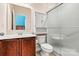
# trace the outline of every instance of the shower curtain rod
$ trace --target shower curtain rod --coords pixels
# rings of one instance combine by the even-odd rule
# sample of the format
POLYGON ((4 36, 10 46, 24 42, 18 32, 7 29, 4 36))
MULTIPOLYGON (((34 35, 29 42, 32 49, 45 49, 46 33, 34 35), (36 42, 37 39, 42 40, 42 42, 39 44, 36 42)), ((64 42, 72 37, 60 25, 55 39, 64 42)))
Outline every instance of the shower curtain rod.
POLYGON ((64 3, 60 3, 60 4, 56 6, 50 10, 46 12, 47 14, 51 11, 57 8, 58 7, 64 3))
POLYGON ((60 4, 56 6, 48 11, 46 13, 47 16, 45 21, 44 24, 47 22, 48 14, 49 12, 55 9, 64 3, 60 3, 60 4))

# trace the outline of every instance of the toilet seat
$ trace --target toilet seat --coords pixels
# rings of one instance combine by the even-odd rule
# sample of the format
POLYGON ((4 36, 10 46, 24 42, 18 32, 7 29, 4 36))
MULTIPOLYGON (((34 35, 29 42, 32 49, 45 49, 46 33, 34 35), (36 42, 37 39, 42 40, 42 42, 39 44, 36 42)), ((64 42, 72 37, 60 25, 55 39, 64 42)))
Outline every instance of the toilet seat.
POLYGON ((53 51, 53 47, 49 44, 48 43, 45 43, 41 44, 42 51, 43 50, 47 52, 49 52, 53 51))

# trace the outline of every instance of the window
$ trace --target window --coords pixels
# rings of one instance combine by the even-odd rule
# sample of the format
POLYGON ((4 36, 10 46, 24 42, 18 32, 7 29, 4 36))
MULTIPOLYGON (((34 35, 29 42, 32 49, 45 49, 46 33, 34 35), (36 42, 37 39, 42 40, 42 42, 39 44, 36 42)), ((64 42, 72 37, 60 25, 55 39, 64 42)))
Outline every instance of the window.
POLYGON ((15 18, 16 30, 25 30, 25 24, 26 16, 22 15, 15 15, 15 18))

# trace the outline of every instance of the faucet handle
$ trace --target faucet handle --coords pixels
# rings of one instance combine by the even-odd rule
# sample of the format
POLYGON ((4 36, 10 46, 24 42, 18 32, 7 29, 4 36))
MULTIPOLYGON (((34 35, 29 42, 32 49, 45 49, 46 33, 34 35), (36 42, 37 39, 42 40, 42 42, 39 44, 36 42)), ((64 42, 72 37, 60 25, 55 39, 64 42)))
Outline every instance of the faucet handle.
POLYGON ((4 36, 4 33, 2 32, 1 31, 0 36, 4 36))

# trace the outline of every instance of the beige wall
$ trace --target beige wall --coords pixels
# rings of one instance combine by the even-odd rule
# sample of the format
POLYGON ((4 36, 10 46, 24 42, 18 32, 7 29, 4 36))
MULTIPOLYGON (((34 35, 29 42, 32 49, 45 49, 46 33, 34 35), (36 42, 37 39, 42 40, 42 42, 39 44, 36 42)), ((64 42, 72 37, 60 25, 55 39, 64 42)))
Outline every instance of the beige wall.
POLYGON ((2 3, 4 4, 0 3, 0 32, 4 32, 5 34, 5 21, 6 15, 5 17, 6 13, 5 15, 6 12, 5 9, 6 11, 5 7, 6 8, 4 3, 2 3))
POLYGON ((35 10, 36 11, 43 13, 45 13, 56 6, 57 5, 60 3, 33 3, 31 4, 30 4, 35 10))

